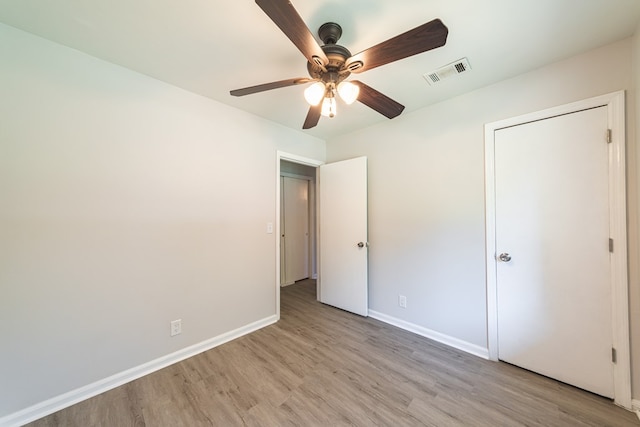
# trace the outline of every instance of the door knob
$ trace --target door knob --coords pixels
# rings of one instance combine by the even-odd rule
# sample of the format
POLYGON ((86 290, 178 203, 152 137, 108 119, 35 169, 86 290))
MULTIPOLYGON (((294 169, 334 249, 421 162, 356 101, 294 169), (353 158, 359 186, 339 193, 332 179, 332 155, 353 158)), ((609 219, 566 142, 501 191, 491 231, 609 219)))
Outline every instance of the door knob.
POLYGON ((362 248, 366 245, 365 244, 364 242, 360 242, 356 245, 360 248, 362 248))
POLYGON ((511 256, 507 253, 501 253, 498 257, 499 260, 503 262, 507 262, 511 261, 511 256))

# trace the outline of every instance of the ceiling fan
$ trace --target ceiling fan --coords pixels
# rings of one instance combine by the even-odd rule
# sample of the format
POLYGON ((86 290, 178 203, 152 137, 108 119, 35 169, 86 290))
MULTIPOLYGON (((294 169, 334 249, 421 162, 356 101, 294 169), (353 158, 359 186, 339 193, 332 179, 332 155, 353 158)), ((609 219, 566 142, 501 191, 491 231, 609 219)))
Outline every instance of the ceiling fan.
POLYGON ((317 125, 321 115, 334 117, 336 110, 336 95, 349 104, 357 100, 390 119, 400 115, 405 107, 397 102, 358 80, 346 81, 351 73, 358 73, 443 46, 446 42, 448 29, 439 19, 435 19, 354 55, 346 48, 337 44, 343 30, 338 24, 331 22, 323 24, 318 30, 318 34, 324 45, 320 46, 289 0, 255 0, 258 5, 287 36, 308 60, 307 67, 310 77, 293 78, 229 91, 232 96, 242 96, 274 89, 313 82, 305 91, 305 99, 311 105, 302 129, 310 129, 317 125))

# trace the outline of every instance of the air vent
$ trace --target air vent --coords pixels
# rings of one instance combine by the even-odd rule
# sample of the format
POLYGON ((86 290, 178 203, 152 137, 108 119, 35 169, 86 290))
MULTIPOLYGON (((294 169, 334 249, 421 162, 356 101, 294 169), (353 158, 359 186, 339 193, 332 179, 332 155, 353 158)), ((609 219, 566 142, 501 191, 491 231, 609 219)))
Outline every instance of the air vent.
POLYGON ((467 59, 468 58, 463 58, 454 62, 444 66, 434 71, 424 74, 423 76, 427 81, 431 85, 437 84, 444 80, 465 72, 469 71, 471 68, 467 59))

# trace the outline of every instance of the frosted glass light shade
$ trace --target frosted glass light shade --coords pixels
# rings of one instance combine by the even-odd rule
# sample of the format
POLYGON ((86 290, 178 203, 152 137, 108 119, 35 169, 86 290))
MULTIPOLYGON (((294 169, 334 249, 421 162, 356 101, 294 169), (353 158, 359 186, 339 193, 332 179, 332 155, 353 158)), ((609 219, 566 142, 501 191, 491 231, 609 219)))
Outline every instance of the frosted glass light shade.
POLYGON ((336 112, 336 102, 335 97, 330 97, 332 98, 327 97, 326 99, 325 97, 322 105, 321 114, 324 116, 332 118, 335 116, 336 112))
POLYGON ((326 91, 325 86, 323 82, 317 82, 306 88, 304 92, 304 96, 306 100, 310 105, 315 106, 319 104, 322 100, 324 96, 326 91))
POLYGON ((338 86, 338 92, 343 101, 348 104, 351 104, 357 100, 359 93, 359 86, 347 81, 342 81, 338 86))

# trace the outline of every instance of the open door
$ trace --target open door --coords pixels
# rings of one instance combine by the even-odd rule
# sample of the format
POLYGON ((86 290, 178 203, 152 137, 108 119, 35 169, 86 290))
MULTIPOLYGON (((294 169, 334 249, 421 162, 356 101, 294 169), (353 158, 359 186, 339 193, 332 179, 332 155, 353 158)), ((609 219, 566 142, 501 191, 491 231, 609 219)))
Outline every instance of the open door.
POLYGON ((367 231, 367 157, 360 157, 354 159, 323 165, 319 169, 319 209, 320 213, 319 240, 320 247, 319 272, 319 300, 323 303, 364 316, 368 316, 368 254, 367 231))

